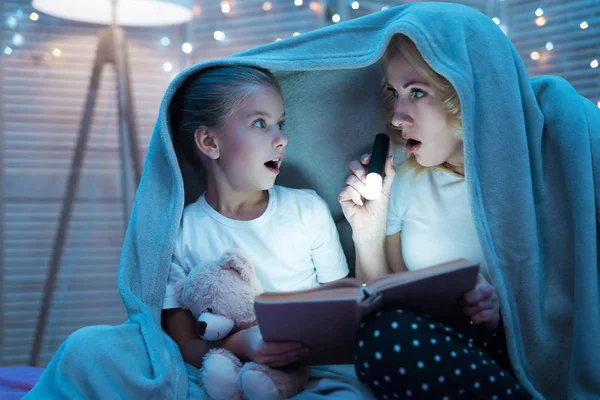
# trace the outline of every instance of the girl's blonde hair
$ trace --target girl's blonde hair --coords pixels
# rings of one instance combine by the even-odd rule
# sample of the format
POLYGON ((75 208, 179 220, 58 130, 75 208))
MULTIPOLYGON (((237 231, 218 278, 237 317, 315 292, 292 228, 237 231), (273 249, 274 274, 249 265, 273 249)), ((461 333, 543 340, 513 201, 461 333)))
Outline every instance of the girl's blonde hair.
MULTIPOLYGON (((384 65, 387 65, 388 60, 393 56, 400 53, 409 63, 414 70, 433 88, 436 97, 443 105, 447 113, 447 120, 448 124, 452 129, 452 134, 458 138, 462 138, 462 128, 460 102, 457 94, 454 88, 447 79, 434 71, 424 60, 413 41, 403 34, 398 34, 393 36, 384 54, 384 65)), ((397 127, 392 124, 392 120, 394 109, 394 98, 392 92, 387 89, 387 85, 384 80, 383 87, 383 101, 385 109, 386 130, 392 141, 396 145, 404 144, 406 141, 402 137, 402 127, 397 127)), ((419 173, 424 172, 427 168, 420 165, 413 154, 408 154, 405 165, 406 169, 415 170, 419 173)), ((434 168, 447 171, 453 171, 446 162, 434 168)))

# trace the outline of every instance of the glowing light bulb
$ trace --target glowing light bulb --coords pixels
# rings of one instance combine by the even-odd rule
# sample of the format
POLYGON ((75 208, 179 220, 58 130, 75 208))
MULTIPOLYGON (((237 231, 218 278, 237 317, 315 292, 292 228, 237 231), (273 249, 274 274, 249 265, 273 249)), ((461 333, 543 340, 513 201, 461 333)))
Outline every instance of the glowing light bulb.
POLYGON ((3 53, 7 55, 11 55, 13 51, 11 47, 7 46, 5 46, 3 50, 3 53))
POLYGON ((170 42, 170 39, 168 37, 164 36, 163 36, 160 41, 161 45, 165 46, 169 46, 170 42))
POLYGON ((338 15, 337 13, 332 16, 332 20, 335 24, 336 23, 340 22, 341 18, 339 14, 338 15))
POLYGON ((599 61, 596 59, 595 59, 590 63, 590 67, 593 68, 597 68, 599 65, 599 61))
POLYGON ((39 19, 39 14, 35 13, 37 12, 32 12, 29 17, 30 19, 30 20, 34 21, 38 21, 39 19))
POLYGON ((272 8, 272 3, 268 1, 264 3, 263 2, 262 9, 265 11, 270 11, 272 8))
POLYGON ((531 53, 531 56, 530 54, 531 59, 535 60, 539 60, 540 56, 540 54, 536 51, 535 51, 531 53))
POLYGON ((56 57, 60 57, 62 55, 62 51, 60 49, 56 48, 54 48, 52 52, 52 54, 56 57))
POLYGON ((302 6, 303 4, 303 0, 294 0, 294 5, 297 6, 302 6))
POLYGON ((15 17, 11 16, 6 19, 6 24, 10 29, 14 29, 17 25, 17 20, 15 17))
POLYGON ((587 22, 586 21, 582 21, 580 24, 580 29, 584 30, 588 28, 589 26, 587 22))
POLYGON ((192 45, 188 42, 184 42, 181 47, 183 52, 186 54, 190 54, 191 53, 193 49, 192 45))
POLYGON ((316 1, 311 1, 309 5, 309 7, 312 11, 316 13, 320 13, 323 9, 323 8, 322 4, 316 1))
POLYGON ((224 32, 220 31, 215 31, 213 35, 214 39, 218 41, 224 41, 226 38, 226 36, 224 32))
POLYGON ((535 14, 537 17, 541 17, 544 13, 543 9, 539 8, 537 10, 536 8, 535 14))
POLYGON ((12 42, 14 46, 20 46, 23 44, 24 40, 22 35, 17 33, 18 34, 14 34, 12 38, 12 42))
POLYGON ((294 31, 293 36, 299 36, 300 34, 300 32, 295 32, 294 31))
POLYGON ((169 72, 173 70, 173 65, 169 62, 165 62, 163 65, 163 70, 167 72, 169 72))
POLYGON ((351 7, 352 9, 357 10, 360 8, 360 5, 358 1, 354 1, 353 3, 352 1, 351 7))
POLYGON ((544 26, 546 23, 546 19, 542 16, 540 17, 538 17, 535 21, 536 25, 540 27, 544 26))
POLYGON ((228 1, 222 1, 221 4, 221 11, 225 14, 229 13, 231 11, 231 7, 228 1))
POLYGON ((547 42, 545 46, 546 50, 551 51, 554 49, 554 46, 552 42, 547 42))
POLYGON ((494 17, 493 19, 492 17, 492 21, 497 25, 500 25, 501 22, 499 18, 498 17, 494 17))

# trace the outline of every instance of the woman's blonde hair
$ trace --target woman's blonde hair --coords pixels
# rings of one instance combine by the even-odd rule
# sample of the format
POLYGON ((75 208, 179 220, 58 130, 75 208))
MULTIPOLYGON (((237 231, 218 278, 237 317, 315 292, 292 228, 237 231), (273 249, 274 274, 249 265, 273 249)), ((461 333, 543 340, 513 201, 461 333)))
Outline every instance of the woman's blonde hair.
MULTIPOLYGON (((414 70, 433 88, 436 97, 443 105, 447 113, 447 120, 448 124, 452 129, 452 134, 458 138, 462 138, 462 130, 460 102, 457 94, 454 88, 447 79, 434 71, 424 60, 413 41, 403 34, 398 34, 393 36, 384 54, 384 65, 387 65, 388 60, 393 56, 400 53, 409 63, 414 70)), ((387 89, 387 85, 384 79, 383 88, 383 102, 385 107, 386 129, 388 134, 395 145, 405 144, 405 140, 402 137, 402 127, 397 127, 392 124, 392 120, 395 100, 391 91, 387 89)), ((425 171, 427 168, 420 165, 416 160, 414 154, 408 154, 405 167, 411 170, 416 170, 420 173, 425 171)), ((434 168, 449 171, 453 171, 446 162, 434 168)))

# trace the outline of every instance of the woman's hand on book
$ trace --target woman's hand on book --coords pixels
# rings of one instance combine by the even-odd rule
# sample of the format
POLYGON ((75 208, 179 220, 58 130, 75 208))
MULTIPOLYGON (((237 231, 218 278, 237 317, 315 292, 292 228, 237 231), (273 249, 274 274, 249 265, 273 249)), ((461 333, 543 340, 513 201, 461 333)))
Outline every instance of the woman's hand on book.
POLYGON ((466 315, 470 317, 474 324, 482 324, 490 331, 494 331, 498 327, 500 319, 499 308, 499 301, 494 287, 480 274, 479 274, 474 288, 465 294, 463 298, 464 311, 466 315))
POLYGON ((309 349, 300 342, 268 342, 264 341, 257 325, 243 331, 246 336, 246 354, 247 358, 257 363, 266 365, 270 367, 277 368, 285 366, 301 359, 309 355, 309 349))
POLYGON ((345 184, 339 194, 338 199, 345 217, 351 225, 354 239, 372 239, 381 240, 385 239, 387 217, 391 190, 396 171, 394 166, 392 156, 388 157, 385 164, 385 176, 383 180, 383 189, 381 195, 377 198, 373 200, 366 200, 364 196, 366 192, 366 187, 365 183, 366 175, 366 167, 369 163, 370 159, 370 154, 366 154, 361 157, 361 161, 355 160, 349 164, 350 176, 346 179, 345 184))

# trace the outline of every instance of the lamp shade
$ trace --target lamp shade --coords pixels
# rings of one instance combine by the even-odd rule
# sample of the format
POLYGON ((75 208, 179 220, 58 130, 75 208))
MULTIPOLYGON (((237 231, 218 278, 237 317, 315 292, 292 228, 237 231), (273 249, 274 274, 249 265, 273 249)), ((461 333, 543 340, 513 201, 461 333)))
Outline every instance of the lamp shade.
MULTIPOLYGON (((193 19, 192 6, 192 0, 118 0, 116 4, 117 24, 121 26, 155 26, 181 24, 193 19)), ((39 11, 57 17, 83 22, 101 24, 112 24, 112 6, 113 0, 32 0, 32 6, 39 11)))

